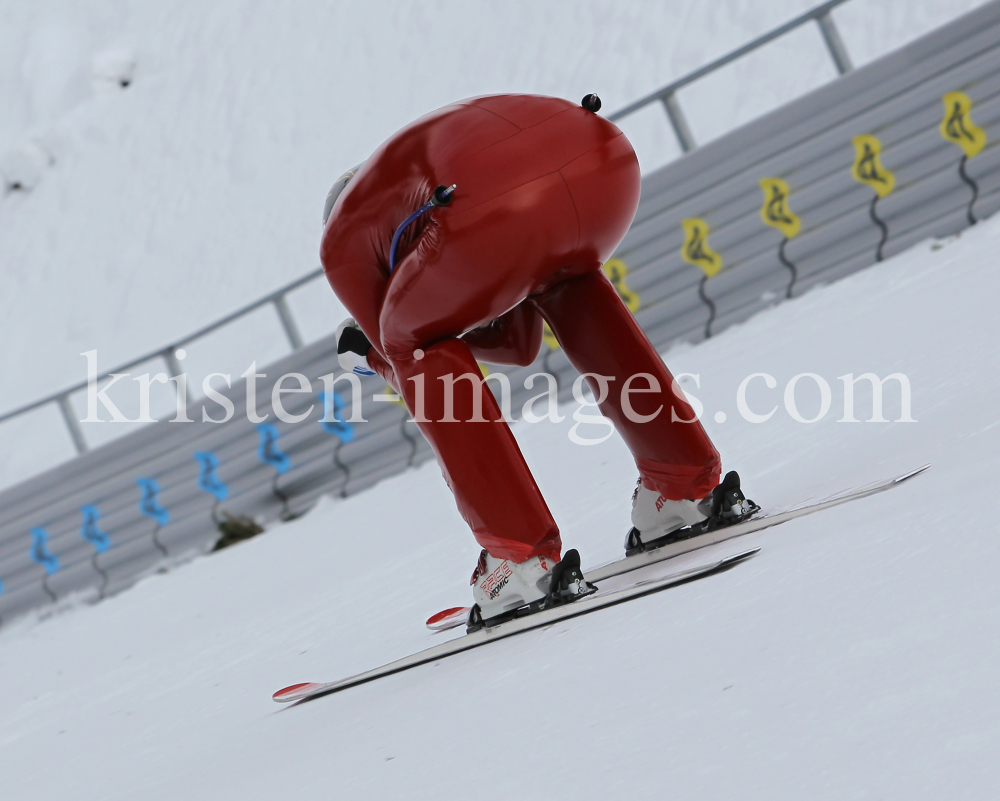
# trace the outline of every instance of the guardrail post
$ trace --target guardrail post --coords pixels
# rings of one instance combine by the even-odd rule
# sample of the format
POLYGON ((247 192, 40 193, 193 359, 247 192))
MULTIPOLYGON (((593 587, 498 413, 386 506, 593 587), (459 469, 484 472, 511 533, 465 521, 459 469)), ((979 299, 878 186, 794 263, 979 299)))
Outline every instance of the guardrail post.
POLYGON ((88 450, 87 444, 81 428, 70 403, 67 393, 57 397, 56 401, 59 407, 74 445, 78 454, 82 454, 88 450))
POLYGON ((829 10, 823 14, 816 17, 816 20, 828 49, 838 71, 842 75, 852 71, 853 67, 851 60, 834 21, 829 10))
POLYGON ((276 309, 293 351, 297 351, 303 347, 303 341, 290 309, 287 304, 285 294, 277 295, 272 301, 276 309))
POLYGON ((696 144, 678 101, 674 93, 670 92, 660 98, 674 131, 682 151, 686 153, 696 148, 696 144))
MULTIPOLYGON (((183 375, 184 371, 176 354, 178 347, 169 347, 162 355, 167 366, 169 377, 174 378, 183 375)), ((190 404, 192 400, 191 392, 185 380, 184 384, 185 388, 185 399, 186 403, 190 404)), ((178 391, 180 388, 178 381, 178 391)))

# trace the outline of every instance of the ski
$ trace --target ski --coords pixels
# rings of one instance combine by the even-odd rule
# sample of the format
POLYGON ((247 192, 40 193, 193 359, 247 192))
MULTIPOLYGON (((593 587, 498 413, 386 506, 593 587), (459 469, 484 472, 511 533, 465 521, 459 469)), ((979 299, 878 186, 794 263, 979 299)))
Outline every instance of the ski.
MULTIPOLYGON (((587 580, 594 583, 688 553, 712 545, 779 525, 787 521, 888 490, 927 470, 931 464, 926 464, 906 473, 872 483, 859 488, 845 490, 817 501, 806 502, 786 510, 772 510, 727 526, 723 526, 705 533, 674 541, 657 547, 655 543, 646 546, 646 551, 583 571, 587 580)), ((438 613, 427 620, 426 627, 433 631, 443 631, 465 624, 471 607, 454 607, 438 613)))
MULTIPOLYGON (((305 701, 394 674, 524 632, 544 627, 558 621, 583 615, 726 570, 753 556, 760 549, 756 548, 657 578, 641 579, 630 584, 624 577, 633 572, 712 545, 779 525, 787 521, 888 490, 927 470, 931 465, 926 464, 906 473, 785 509, 772 509, 761 515, 685 539, 681 539, 656 547, 654 542, 645 551, 584 571, 588 581, 603 584, 595 594, 566 605, 548 609, 465 635, 366 672, 334 682, 296 684, 275 692, 272 699, 281 703, 305 701)), ((464 625, 468 618, 468 607, 453 607, 435 615, 428 622, 428 627, 437 632, 464 625)))
POLYGON ((771 510, 729 526, 724 526, 689 539, 682 539, 590 569, 584 573, 588 581, 597 582, 718 543, 776 526, 791 520, 880 493, 897 486, 930 468, 931 464, 925 464, 908 472, 859 487, 846 490, 816 501, 806 502, 785 510, 771 510))
POLYGON ((638 581, 619 588, 598 589, 594 594, 564 605, 546 609, 525 617, 517 618, 457 638, 360 674, 329 683, 302 683, 283 688, 272 695, 274 701, 282 703, 310 700, 398 673, 525 632, 545 627, 559 621, 578 617, 667 589, 671 587, 728 570, 754 556, 761 549, 753 548, 740 553, 667 575, 638 581))

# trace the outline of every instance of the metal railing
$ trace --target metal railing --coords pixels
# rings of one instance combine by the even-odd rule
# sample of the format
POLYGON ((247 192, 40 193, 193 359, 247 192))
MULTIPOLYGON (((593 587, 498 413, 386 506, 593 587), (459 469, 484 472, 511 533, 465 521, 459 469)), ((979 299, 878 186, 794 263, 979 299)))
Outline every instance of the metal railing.
MULTIPOLYGON (((187 345, 269 304, 273 305, 293 352, 303 346, 303 339, 286 300, 287 294, 322 275, 322 268, 318 268, 306 275, 198 330, 164 347, 123 364, 97 377, 98 383, 118 373, 123 373, 138 365, 157 359, 162 359, 167 367, 169 377, 173 378, 183 373, 177 351, 187 345)), ((83 381, 36 401, 0 415, 0 424, 7 421, 50 404, 58 406, 77 452, 82 453, 89 449, 70 401, 72 395, 88 387, 88 381, 83 381)))
MULTIPOLYGON (((798 17, 608 116, 610 121, 617 121, 655 102, 662 104, 681 148, 686 153, 698 147, 678 101, 677 91, 807 23, 815 22, 819 27, 825 43, 839 74, 844 74, 852 70, 852 64, 830 14, 831 10, 849 0, 829 0, 798 17)), ((303 340, 286 299, 287 294, 322 275, 323 271, 319 268, 298 279, 171 344, 126 363, 97 377, 98 382, 151 360, 163 359, 171 379, 183 373, 177 354, 179 349, 269 304, 273 306, 293 351, 302 348, 303 340)), ((70 402, 71 395, 88 387, 88 382, 84 381, 39 400, 0 415, 0 424, 45 406, 55 404, 59 409, 77 453, 87 452, 88 445, 70 402)))
POLYGON ((810 22, 817 22, 825 43, 839 74, 845 74, 854 68, 830 13, 832 9, 842 4, 848 0, 830 0, 824 3, 745 45, 644 97, 607 117, 611 121, 617 121, 657 101, 662 104, 683 152, 689 152, 697 146, 676 95, 680 89, 748 54, 768 43, 810 22))

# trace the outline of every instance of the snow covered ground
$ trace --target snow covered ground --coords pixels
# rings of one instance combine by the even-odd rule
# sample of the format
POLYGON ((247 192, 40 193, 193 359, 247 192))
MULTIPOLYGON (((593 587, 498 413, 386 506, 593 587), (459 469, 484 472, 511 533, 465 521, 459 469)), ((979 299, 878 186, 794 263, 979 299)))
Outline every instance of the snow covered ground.
MULTIPOLYGON (((339 678, 441 641, 421 625, 429 613, 470 600, 467 581, 478 551, 433 463, 241 545, 148 579, 115 598, 0 628, 0 799, 93 799, 561 798, 980 799, 996 795, 1000 697, 995 690, 1000 558, 989 495, 1000 476, 999 353, 994 345, 1000 219, 942 243, 925 243, 877 267, 778 307, 704 344, 667 354, 672 370, 700 374, 683 385, 704 403, 706 424, 729 468, 740 469, 750 495, 767 507, 799 501, 933 462, 931 471, 899 489, 711 550, 719 554, 758 543, 762 554, 734 571, 295 708, 278 708, 269 694, 290 682, 339 678), (843 423, 842 374, 907 375, 916 423, 843 423), (783 406, 784 388, 799 373, 816 373, 831 387, 831 410, 816 424, 797 423, 783 406), (756 378, 746 399, 756 413, 778 408, 767 423, 747 423, 736 407, 737 386, 752 372, 773 375, 774 390, 756 378)), ((812 6, 811 0, 638 3, 295 3, 0 0, 0 166, 38 185, 0 197, 0 412, 84 378, 81 352, 97 348, 104 368, 155 348, 315 267, 321 201, 332 179, 410 118, 458 97, 506 90, 574 96, 597 90, 611 111, 812 6)), ((520 426, 518 437, 565 535, 592 565, 619 554, 635 474, 618 438, 586 449, 568 441, 569 419, 559 425, 520 426)), ((681 94, 695 134, 703 141, 833 76, 811 27, 681 94)), ((978 0, 853 0, 833 14, 859 65, 979 4, 978 0)), ((241 333, 193 348, 192 360, 273 358, 280 331, 255 321, 258 339, 241 333)), ((665 121, 657 113, 626 125, 647 170, 675 156, 665 121)), ((337 303, 321 285, 291 299, 310 340, 338 321, 337 303)), ((802 378, 795 393, 803 417, 815 416, 821 402, 814 379, 802 378)), ((56 423, 49 440, 32 432, 30 443, 54 454, 69 447, 56 423)), ((886 384, 884 417, 900 418, 899 391, 886 384)), ((870 391, 856 389, 856 418, 869 418, 870 391)), ((0 438, 0 471, 19 462, 0 438)))
MULTIPOLYGON (((944 242, 926 243, 864 272, 771 310, 705 343, 666 354, 673 371, 699 374, 707 425, 728 467, 741 470, 750 495, 767 507, 820 495, 931 462, 932 470, 897 489, 714 548, 720 554, 757 543, 760 555, 728 573, 499 643, 291 709, 275 706, 269 694, 290 682, 336 679, 441 641, 421 625, 428 614, 469 600, 468 576, 478 554, 433 463, 343 502, 325 501, 308 516, 241 545, 146 580, 116 598, 0 629, 0 790, 4 799, 327 799, 331 798, 708 799, 983 799, 995 796, 1000 725, 995 633, 1000 625, 1000 553, 991 494, 1000 479, 1000 418, 995 311, 1000 218, 944 242), (907 375, 915 422, 843 423, 842 374, 907 375), (784 387, 799 373, 814 373, 831 385, 832 407, 818 423, 797 423, 784 407, 784 387), (778 407, 767 423, 748 423, 736 408, 736 387, 751 373, 770 373, 775 389, 756 378, 746 403, 758 415, 778 407)), ((519 425, 519 439, 571 547, 590 565, 617 555, 626 528, 634 470, 619 440, 583 448, 567 438, 571 417, 562 424, 519 425)), ((801 417, 814 417, 821 406, 816 379, 804 378, 794 394, 801 417)), ((884 418, 901 418, 900 392, 888 382, 884 418)), ((871 395, 858 387, 855 417, 868 420, 871 395)))
MULTIPOLYGON (((85 379, 84 351, 97 349, 102 372, 165 345, 316 267, 321 205, 331 182, 409 120, 457 98, 496 92, 535 92, 575 98, 596 90, 611 112, 810 8, 815 0, 711 0, 469 3, 464 1, 247 3, 243 0, 89 0, 0 0, 0 171, 32 188, 0 195, 0 414, 85 379)), ((705 141, 835 76, 815 25, 811 25, 679 93, 697 141, 705 141)), ((849 51, 858 66, 979 5, 982 0, 853 0, 833 12, 849 51)), ((268 308, 243 324, 188 348, 194 373, 243 372, 252 359, 265 365, 287 348, 275 315, 268 308)), ((57 410, 51 408, 0 428, 0 487, 73 454, 57 410)), ((677 156, 677 148, 661 108, 652 107, 623 123, 647 170, 677 156)), ((308 340, 330 332, 344 315, 330 291, 319 281, 289 298, 308 340)), ((95 442, 116 426, 85 431, 95 442)))

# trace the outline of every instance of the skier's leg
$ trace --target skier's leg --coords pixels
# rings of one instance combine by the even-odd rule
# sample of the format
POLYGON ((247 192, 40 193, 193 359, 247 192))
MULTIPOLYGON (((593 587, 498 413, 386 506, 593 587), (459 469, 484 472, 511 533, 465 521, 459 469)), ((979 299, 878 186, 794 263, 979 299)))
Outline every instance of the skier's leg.
MULTIPOLYGON (((719 484, 721 458, 685 399, 675 392, 671 374, 604 274, 599 269, 565 280, 533 299, 573 364, 582 373, 592 373, 609 378, 607 397, 600 409, 611 420, 633 454, 644 486, 669 500, 692 500, 704 498, 719 484)), ((599 391, 590 378, 595 397, 599 391)))
POLYGON ((561 545, 558 530, 492 394, 484 385, 470 346, 458 337, 498 319, 525 327, 523 354, 537 346, 538 322, 534 314, 519 315, 510 313, 560 263, 554 255, 570 251, 578 239, 577 215, 563 179, 556 174, 526 175, 523 184, 464 210, 458 199, 403 253, 387 285, 379 319, 382 352, 392 366, 408 408, 434 450, 461 512, 490 556, 522 563, 538 555, 558 560, 561 545))
POLYGON ((389 354, 405 400, 420 429, 434 449, 447 482, 455 495, 460 513, 472 529, 479 544, 495 557, 521 563, 536 555, 558 561, 561 545, 558 529, 490 390, 483 384, 481 373, 468 345, 459 339, 449 338, 414 352, 389 354))

